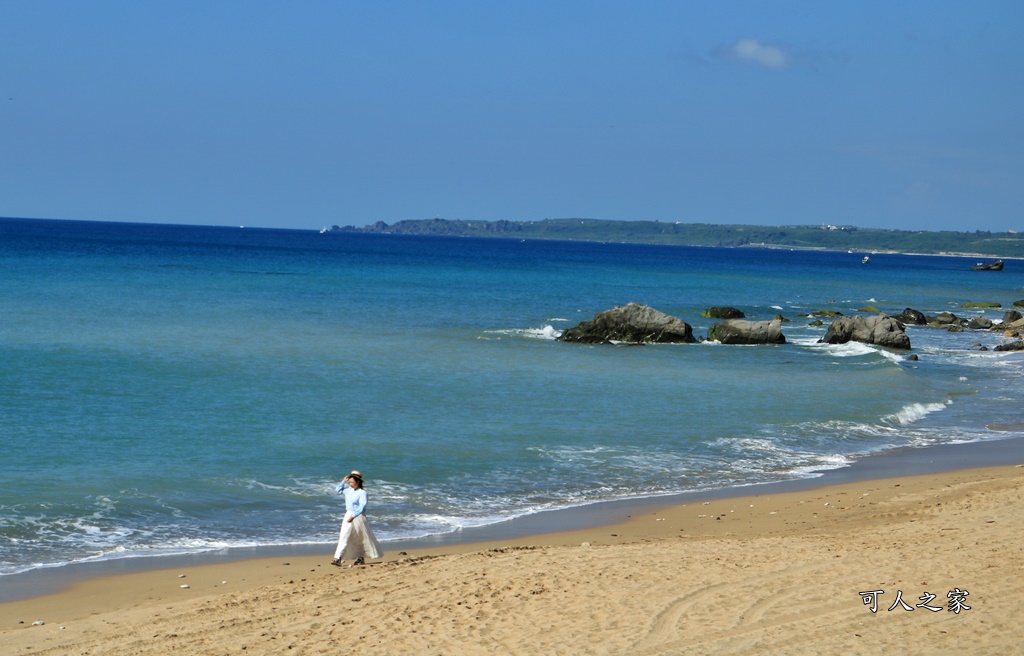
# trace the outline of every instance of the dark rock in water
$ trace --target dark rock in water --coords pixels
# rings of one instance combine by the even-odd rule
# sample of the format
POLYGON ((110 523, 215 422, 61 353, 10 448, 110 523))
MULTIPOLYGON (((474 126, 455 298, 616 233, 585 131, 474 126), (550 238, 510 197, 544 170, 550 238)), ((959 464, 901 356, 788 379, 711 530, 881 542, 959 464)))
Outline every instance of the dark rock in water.
POLYGON ((1000 259, 996 259, 990 262, 983 262, 971 267, 971 270, 979 270, 1002 271, 1004 267, 1004 261, 1000 259))
POLYGON ((999 345, 994 348, 995 351, 1019 351, 1024 350, 1024 340, 1018 340, 1016 341, 999 345))
POLYGON ((716 306, 704 310, 701 314, 702 317, 716 319, 742 319, 746 316, 743 312, 736 308, 727 306, 716 306))
POLYGON ((910 308, 906 308, 903 313, 896 317, 897 320, 906 325, 926 325, 928 321, 927 317, 921 312, 910 308))
POLYGON ((1024 333, 1024 318, 1020 318, 1008 323, 999 324, 998 328, 1001 329, 1006 336, 1020 336, 1023 331, 1024 333))
POLYGON ((1012 307, 1019 308, 1024 308, 1024 299, 1020 300, 1017 300, 1012 303, 1012 307))
POLYGON ((877 307, 869 305, 858 309, 859 312, 872 313, 878 313, 881 311, 877 307))
POLYGON ((909 361, 918 361, 919 359, 918 355, 917 354, 914 354, 907 356, 906 360, 909 361))
POLYGON ((716 340, 724 344, 783 344, 787 342, 781 331, 782 322, 778 320, 766 321, 750 321, 738 319, 731 319, 712 325, 708 330, 708 340, 716 340))
POLYGON ((950 324, 945 326, 945 330, 948 332, 964 332, 964 326, 960 324, 950 324))
POLYGON ((904 332, 905 325, 883 313, 876 316, 866 317, 858 315, 838 319, 831 324, 823 338, 819 342, 834 344, 840 344, 854 341, 897 349, 911 349, 909 337, 904 332))
POLYGON ((809 326, 820 326, 824 325, 824 322, 820 319, 816 319, 808 323, 809 326))
POLYGON ((843 316, 841 312, 833 310, 816 310, 811 312, 809 316, 816 317, 839 317, 843 316))
POLYGON ((968 327, 975 330, 988 330, 992 328, 993 324, 991 320, 984 317, 976 317, 969 321, 968 327))
POLYGON ((1004 315, 1002 319, 1002 324, 1009 324, 1024 318, 1024 316, 1019 311, 1013 310, 1008 310, 1004 315))
POLYGON ((1001 304, 997 302, 966 302, 960 305, 961 308, 1002 308, 1001 304))
POLYGON ((776 314, 773 320, 776 320, 782 322, 788 322, 792 321, 780 314, 776 314))
POLYGON ((986 346, 981 346, 979 350, 982 351, 989 351, 989 348, 986 346))
POLYGON ((692 327, 683 320, 663 313, 648 306, 637 303, 631 303, 595 314, 594 318, 566 331, 559 337, 557 341, 602 344, 617 342, 642 343, 646 342, 663 343, 691 343, 696 341, 692 334, 692 327))
POLYGON ((929 319, 929 323, 934 323, 940 325, 946 325, 960 323, 960 319, 952 313, 948 312, 942 312, 929 319))

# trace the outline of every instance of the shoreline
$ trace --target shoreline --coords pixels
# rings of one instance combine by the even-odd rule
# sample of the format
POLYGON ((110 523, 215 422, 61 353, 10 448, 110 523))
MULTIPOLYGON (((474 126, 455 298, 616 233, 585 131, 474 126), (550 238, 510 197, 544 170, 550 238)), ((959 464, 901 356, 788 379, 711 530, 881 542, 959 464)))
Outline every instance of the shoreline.
POLYGON ((1019 566, 1024 517, 1018 502, 1024 491, 1024 464, 1005 465, 838 483, 796 491, 763 493, 646 509, 614 524, 516 539, 430 548, 421 552, 391 553, 362 567, 339 569, 326 565, 326 556, 276 557, 130 573, 86 580, 54 595, 0 605, 0 640, 11 653, 46 655, 81 653, 156 655, 327 653, 376 651, 380 653, 511 654, 562 653, 665 655, 687 653, 741 654, 872 653, 930 654, 968 643, 972 654, 1003 655, 1019 648, 1019 612, 1024 606, 1024 575, 1019 566), (954 590, 965 605, 953 605, 954 590))
MULTIPOLYGON (((470 550, 477 546, 509 542, 522 543, 574 532, 608 528, 628 521, 632 516, 698 502, 721 501, 747 497, 812 491, 839 485, 876 481, 898 477, 927 475, 1006 465, 1024 464, 1024 436, 975 442, 903 448, 888 452, 864 456, 841 468, 824 470, 811 477, 647 497, 624 498, 535 513, 496 523, 430 536, 382 541, 381 545, 387 559, 397 552, 431 552, 446 553, 470 550)), ((0 576, 0 616, 5 606, 61 594, 81 584, 123 575, 144 574, 182 568, 215 567, 280 558, 310 559, 328 561, 333 542, 239 547, 195 553, 122 557, 37 568, 24 572, 0 576)))

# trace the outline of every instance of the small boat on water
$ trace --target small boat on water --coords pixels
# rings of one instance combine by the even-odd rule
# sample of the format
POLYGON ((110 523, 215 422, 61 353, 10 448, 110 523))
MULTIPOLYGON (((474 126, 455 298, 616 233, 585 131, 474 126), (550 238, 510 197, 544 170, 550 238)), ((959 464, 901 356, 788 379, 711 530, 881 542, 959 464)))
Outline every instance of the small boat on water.
POLYGON ((866 255, 862 258, 862 264, 866 264, 870 262, 870 257, 866 255))
POLYGON ((1002 271, 1004 267, 1004 262, 1000 258, 987 263, 981 262, 971 267, 971 270, 979 270, 1002 271))

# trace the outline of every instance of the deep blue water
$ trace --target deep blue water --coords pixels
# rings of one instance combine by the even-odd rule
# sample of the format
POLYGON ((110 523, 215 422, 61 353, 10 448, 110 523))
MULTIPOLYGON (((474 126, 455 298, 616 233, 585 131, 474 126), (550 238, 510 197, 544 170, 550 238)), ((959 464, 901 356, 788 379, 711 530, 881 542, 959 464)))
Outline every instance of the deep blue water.
POLYGON ((374 527, 381 538, 413 537, 579 503, 808 476, 861 455, 902 447, 1019 436, 1021 355, 978 350, 1001 342, 1000 334, 908 327, 917 361, 865 345, 817 345, 826 327, 810 326, 809 311, 828 308, 850 314, 869 304, 894 315, 906 308, 998 319, 1013 301, 1024 298, 1024 265, 1011 260, 1003 273, 968 271, 973 259, 874 253, 865 265, 859 253, 422 237, 207 227, 0 219, 0 553, 0 574, 79 560, 190 551, 230 546, 330 541, 342 507, 333 485, 353 467, 366 473, 374 527), (747 347, 717 345, 585 346, 555 342, 553 336, 602 310, 635 300, 687 320, 701 336, 712 322, 699 314, 712 305, 735 305, 755 320, 784 314, 787 345, 747 347), (959 308, 966 301, 1000 301, 1005 309, 982 311, 959 308))

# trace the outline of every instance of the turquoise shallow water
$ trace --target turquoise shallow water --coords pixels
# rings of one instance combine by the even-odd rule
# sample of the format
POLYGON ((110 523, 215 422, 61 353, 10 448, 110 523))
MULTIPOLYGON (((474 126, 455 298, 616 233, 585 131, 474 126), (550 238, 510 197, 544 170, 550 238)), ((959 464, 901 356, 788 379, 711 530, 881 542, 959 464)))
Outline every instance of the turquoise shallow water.
POLYGON ((1019 426, 1020 355, 978 351, 1001 341, 996 333, 908 328, 918 362, 864 345, 826 346, 815 343, 826 328, 808 326, 807 312, 825 308, 851 313, 868 304, 894 314, 906 307, 999 319, 1005 310, 962 310, 965 300, 1011 302, 1024 297, 1024 275, 1012 261, 1002 273, 970 272, 971 259, 877 254, 864 266, 860 254, 445 238, 77 222, 0 220, 3 316, 0 330, 0 574, 82 560, 207 550, 233 546, 331 541, 342 506, 333 486, 352 467, 367 473, 374 527, 383 539, 441 533, 547 509, 611 499, 802 477, 847 464, 853 457, 903 447, 1020 436, 1021 430, 990 431, 987 425, 1019 426), (713 344, 600 347, 557 343, 552 337, 596 312, 632 301, 645 303, 689 321, 701 336, 711 323, 699 313, 712 305, 736 305, 754 319, 785 315, 787 345, 738 348, 713 344))

